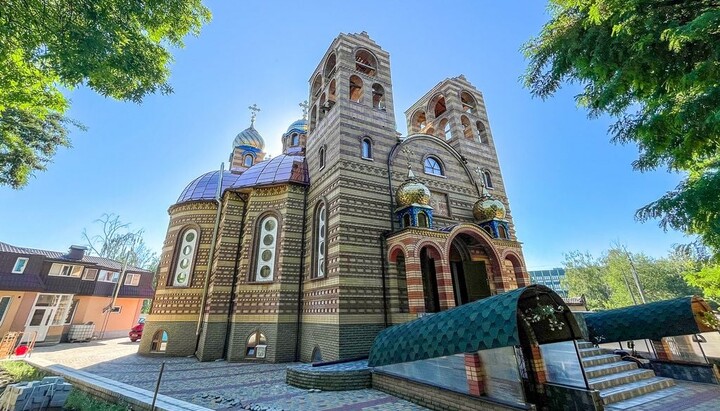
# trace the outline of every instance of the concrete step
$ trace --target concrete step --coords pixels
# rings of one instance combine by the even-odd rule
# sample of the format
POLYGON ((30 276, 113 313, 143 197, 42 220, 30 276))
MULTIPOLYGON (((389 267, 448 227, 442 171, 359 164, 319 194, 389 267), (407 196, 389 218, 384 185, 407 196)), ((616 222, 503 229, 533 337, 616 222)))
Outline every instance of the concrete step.
POLYGON ((578 341, 577 344, 578 348, 581 349, 589 348, 593 348, 594 346, 591 342, 583 341, 578 341))
POLYGON ((643 369, 632 369, 630 370, 611 374, 588 380, 590 387, 594 389, 601 390, 625 384, 639 381, 655 377, 655 373, 651 370, 643 369))
POLYGON ((611 363, 620 361, 621 359, 619 355, 611 354, 603 354, 584 358, 582 360, 584 367, 592 367, 598 365, 611 363))
POLYGON ((612 374, 631 370, 638 369, 637 364, 627 361, 617 361, 619 362, 608 363, 589 367, 585 366, 585 373, 588 379, 593 379, 612 374))
POLYGON ((654 377, 646 379, 605 389, 599 391, 601 399, 605 405, 614 403, 620 401, 626 400, 674 386, 674 382, 671 378, 657 377, 654 377))
POLYGON ((581 348, 580 347, 579 352, 582 358, 586 358, 603 354, 602 350, 598 348, 592 347, 590 348, 581 348))

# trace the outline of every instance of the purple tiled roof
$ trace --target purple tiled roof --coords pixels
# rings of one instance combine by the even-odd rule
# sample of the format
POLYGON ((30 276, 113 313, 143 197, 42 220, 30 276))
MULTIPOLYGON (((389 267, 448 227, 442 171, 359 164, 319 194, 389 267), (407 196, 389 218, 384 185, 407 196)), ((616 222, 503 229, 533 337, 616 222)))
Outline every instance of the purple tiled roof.
MULTIPOLYGON (((60 252, 14 246, 0 241, 0 252, 7 252, 28 255, 40 255, 53 260, 61 260, 71 262, 80 262, 97 265, 101 267, 116 270, 122 270, 122 263, 107 258, 94 256, 85 256, 80 260, 67 258, 66 254, 60 252)), ((143 272, 150 273, 150 271, 136 267, 128 266, 127 269, 136 272, 143 272)))
MULTIPOLYGON (((289 182, 307 184, 309 180, 307 169, 303 156, 292 156, 283 154, 269 160, 258 163, 239 174, 228 171, 223 172, 221 192, 234 188, 243 188, 289 182)), ((204 174, 194 180, 183 190, 176 203, 177 204, 189 201, 210 200, 216 196, 220 171, 216 170, 204 174)))

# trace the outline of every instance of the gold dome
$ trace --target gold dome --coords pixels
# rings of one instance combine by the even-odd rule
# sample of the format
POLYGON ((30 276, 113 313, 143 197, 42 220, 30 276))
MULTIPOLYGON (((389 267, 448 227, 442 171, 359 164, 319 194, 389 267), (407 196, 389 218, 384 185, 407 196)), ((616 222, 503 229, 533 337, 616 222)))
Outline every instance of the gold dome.
POLYGON ((425 205, 425 206, 430 205, 430 190, 421 182, 417 180, 410 169, 408 173, 408 179, 396 190, 396 202, 398 207, 404 207, 412 204, 425 205))
POLYGON ((504 219, 506 215, 506 210, 504 204, 498 200, 491 197, 487 197, 477 201, 473 208, 473 214, 476 220, 479 222, 495 219, 504 219))

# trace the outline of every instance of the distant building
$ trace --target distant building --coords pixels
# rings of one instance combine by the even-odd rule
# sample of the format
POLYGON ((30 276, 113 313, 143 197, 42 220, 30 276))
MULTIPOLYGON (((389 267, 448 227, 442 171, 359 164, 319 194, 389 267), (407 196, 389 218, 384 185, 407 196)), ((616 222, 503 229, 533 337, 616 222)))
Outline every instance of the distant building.
POLYGON ((562 286, 561 281, 565 276, 565 270, 562 268, 554 268, 549 270, 541 270, 529 271, 530 278, 532 283, 544 285, 550 288, 562 297, 568 297, 568 290, 562 286))
POLYGON ((152 280, 155 273, 135 267, 128 267, 114 304, 112 298, 122 270, 122 264, 110 259, 85 255, 86 247, 71 246, 68 253, 18 247, 0 241, 0 336, 10 331, 25 332, 24 340, 29 339, 32 332, 36 332, 36 342, 59 343, 69 332, 72 325, 94 323, 97 335, 106 321, 104 337, 124 337, 139 318, 143 300, 153 298, 152 280))

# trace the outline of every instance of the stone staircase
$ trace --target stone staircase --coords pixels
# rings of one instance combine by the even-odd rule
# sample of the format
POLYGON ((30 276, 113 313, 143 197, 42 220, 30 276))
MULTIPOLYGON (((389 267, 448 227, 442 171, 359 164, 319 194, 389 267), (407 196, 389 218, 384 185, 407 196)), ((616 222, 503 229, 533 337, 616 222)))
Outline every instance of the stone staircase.
POLYGON ((675 386, 675 382, 671 378, 657 377, 652 370, 642 369, 634 362, 622 361, 620 355, 610 354, 604 354, 600 349, 596 348, 589 342, 579 342, 578 345, 589 386, 593 389, 599 390, 600 396, 604 405, 616 403, 675 386))

